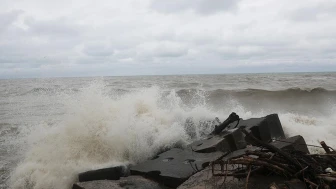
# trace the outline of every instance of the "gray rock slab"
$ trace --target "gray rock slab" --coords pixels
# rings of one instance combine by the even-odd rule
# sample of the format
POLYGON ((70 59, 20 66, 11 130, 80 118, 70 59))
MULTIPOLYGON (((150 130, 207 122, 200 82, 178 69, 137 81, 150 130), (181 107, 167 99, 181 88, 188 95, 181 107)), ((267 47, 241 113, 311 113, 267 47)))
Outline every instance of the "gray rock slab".
POLYGON ((199 153, 186 149, 184 150, 175 148, 168 151, 158 155, 155 158, 131 167, 130 169, 131 175, 144 175, 167 186, 175 188, 186 180, 195 173, 203 169, 212 161, 219 159, 223 154, 222 152, 204 153, 199 153))
MULTIPOLYGON (((304 153, 309 153, 309 151, 306 145, 305 141, 303 137, 299 135, 291 137, 290 137, 286 139, 281 139, 281 141, 276 141, 269 143, 272 145, 282 150, 290 152, 293 151, 300 151, 304 153)), ((247 148, 237 150, 230 153, 224 157, 223 158, 224 161, 233 158, 238 157, 244 155, 246 151, 258 151, 262 148, 250 145, 249 145, 245 147, 247 148)))
POLYGON ((246 147, 246 142, 244 136, 244 135, 240 130, 236 129, 232 129, 224 131, 218 135, 210 135, 206 138, 201 140, 196 141, 191 144, 186 147, 196 152, 204 153, 215 152, 215 151, 230 152, 241 149, 246 147))
POLYGON ((284 139, 283 139, 276 141, 272 142, 271 144, 276 147, 283 150, 290 151, 299 151, 303 152, 307 154, 309 154, 309 151, 306 143, 303 137, 299 135, 291 137, 284 139))
POLYGON ((280 139, 285 138, 285 136, 281 123, 277 114, 271 114, 264 117, 258 118, 253 118, 245 120, 240 120, 238 125, 237 126, 237 121, 230 124, 227 128, 228 129, 232 129, 236 127, 241 127, 245 126, 247 130, 251 131, 254 136, 265 142, 269 142, 273 139, 280 139))
POLYGON ((96 180, 117 180, 121 178, 119 177, 126 176, 127 171, 127 167, 125 166, 115 166, 117 167, 112 167, 94 170, 89 171, 85 172, 79 174, 78 177, 79 182, 82 182, 96 180))
POLYGON ((77 183, 74 184, 72 189, 168 189, 168 188, 157 183, 151 180, 144 178, 140 176, 132 176, 128 177, 123 177, 119 180, 104 180, 92 181, 77 183))

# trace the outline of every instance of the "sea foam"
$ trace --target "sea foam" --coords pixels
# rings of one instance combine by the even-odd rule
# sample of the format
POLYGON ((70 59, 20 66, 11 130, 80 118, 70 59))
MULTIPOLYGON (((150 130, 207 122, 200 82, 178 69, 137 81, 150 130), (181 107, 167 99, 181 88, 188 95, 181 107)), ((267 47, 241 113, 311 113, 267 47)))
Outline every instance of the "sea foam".
MULTIPOLYGON (((185 104, 174 90, 166 91, 158 87, 145 88, 122 94, 113 91, 113 87, 107 90, 104 82, 95 82, 75 93, 59 95, 59 102, 63 104, 66 112, 59 123, 52 125, 41 124, 21 132, 27 132, 27 137, 22 139, 25 151, 22 160, 13 171, 9 180, 10 187, 14 189, 24 188, 39 189, 69 189, 76 180, 78 173, 89 170, 111 166, 122 165, 141 162, 153 156, 157 153, 175 146, 183 146, 194 140, 199 139, 202 135, 210 132, 214 126, 211 122, 203 122, 218 117, 223 121, 230 113, 234 111, 243 118, 258 117, 271 113, 277 113, 258 109, 251 111, 246 111, 243 105, 233 99, 220 109, 215 109, 207 104, 207 94, 194 94, 193 103, 185 104), (190 135, 190 130, 196 134, 190 135)), ((336 144, 336 133, 335 116, 321 117, 314 117, 290 113, 283 113, 279 115, 287 136, 292 136, 298 134, 304 135, 307 143, 316 144, 320 140, 324 140, 330 145, 336 144)), ((310 148, 312 152, 317 148, 310 148)))

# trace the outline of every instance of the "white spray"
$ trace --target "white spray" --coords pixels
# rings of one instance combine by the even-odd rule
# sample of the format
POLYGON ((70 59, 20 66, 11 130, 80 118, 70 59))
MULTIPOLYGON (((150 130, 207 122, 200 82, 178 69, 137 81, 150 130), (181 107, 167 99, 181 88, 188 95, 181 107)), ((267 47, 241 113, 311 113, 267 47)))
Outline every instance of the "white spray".
MULTIPOLYGON (((245 118, 265 116, 268 112, 246 112, 238 102, 233 101, 219 111, 214 111, 205 104, 206 95, 202 97, 199 104, 195 104, 191 107, 185 106, 173 90, 167 95, 158 87, 147 88, 120 96, 114 93, 108 95, 104 93, 105 85, 101 83, 94 83, 72 96, 61 95, 61 102, 65 105, 67 113, 61 122, 51 127, 43 124, 36 126, 27 139, 26 152, 23 159, 12 173, 10 180, 10 187, 14 189, 26 188, 31 189, 69 189, 77 178, 77 174, 84 171, 105 167, 144 161, 163 149, 187 144, 192 140, 185 130, 192 129, 196 131, 196 136, 200 136, 202 132, 209 133, 212 128, 202 124, 189 125, 196 128, 185 128, 185 121, 191 117, 194 123, 204 120, 213 120, 216 116, 223 119, 233 111, 245 118)), ((308 143, 316 143, 319 139, 323 139, 330 145, 336 144, 336 131, 335 118, 327 119, 321 117, 315 118, 287 113, 279 115, 287 135, 302 134, 308 143)))

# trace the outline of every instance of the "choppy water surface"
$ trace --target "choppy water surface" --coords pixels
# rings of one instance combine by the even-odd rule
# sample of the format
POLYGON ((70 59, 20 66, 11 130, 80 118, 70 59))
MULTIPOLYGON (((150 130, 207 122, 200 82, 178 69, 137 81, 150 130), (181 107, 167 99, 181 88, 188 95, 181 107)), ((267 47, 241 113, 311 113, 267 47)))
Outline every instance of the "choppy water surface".
POLYGON ((212 121, 217 116, 223 121, 233 110, 243 118, 258 117, 278 112, 286 134, 290 136, 300 134, 304 136, 307 143, 318 144, 319 139, 336 146, 336 73, 292 73, 290 74, 260 74, 214 75, 116 77, 31 79, 0 80, 0 188, 31 188, 38 189, 47 188, 64 189, 69 188, 75 180, 77 173, 91 169, 120 164, 140 162, 167 148, 184 145, 201 137, 213 129, 212 121))

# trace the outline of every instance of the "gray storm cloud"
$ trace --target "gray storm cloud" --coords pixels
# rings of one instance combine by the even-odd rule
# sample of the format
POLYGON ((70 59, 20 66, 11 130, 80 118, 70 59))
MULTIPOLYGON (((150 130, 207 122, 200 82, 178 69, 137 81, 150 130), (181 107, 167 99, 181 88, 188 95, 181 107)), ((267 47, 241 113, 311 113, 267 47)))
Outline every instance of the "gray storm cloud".
POLYGON ((32 0, 26 1, 15 1, 3 0, 0 10, 0 78, 31 77, 111 75, 162 74, 220 73, 235 72, 302 71, 336 71, 336 13, 336 2, 332 0, 317 1, 313 0, 283 1, 269 0, 241 1, 203 0, 126 0, 122 1, 112 0, 93 1, 89 0, 55 1, 32 0))
POLYGON ((211 14, 222 11, 231 11, 235 9, 239 1, 237 0, 228 0, 222 1, 224 0, 172 0, 168 1, 164 0, 154 0, 152 3, 151 7, 161 12, 168 13, 172 13, 187 10, 192 10, 196 12, 196 13, 207 14, 211 14))

